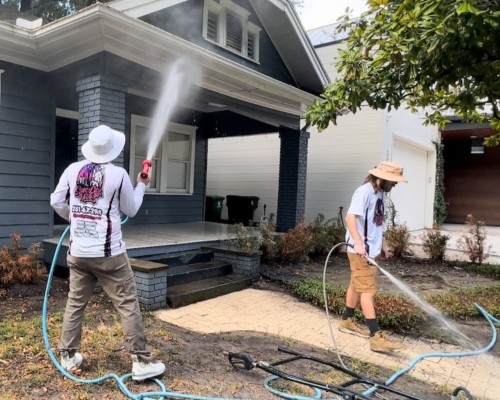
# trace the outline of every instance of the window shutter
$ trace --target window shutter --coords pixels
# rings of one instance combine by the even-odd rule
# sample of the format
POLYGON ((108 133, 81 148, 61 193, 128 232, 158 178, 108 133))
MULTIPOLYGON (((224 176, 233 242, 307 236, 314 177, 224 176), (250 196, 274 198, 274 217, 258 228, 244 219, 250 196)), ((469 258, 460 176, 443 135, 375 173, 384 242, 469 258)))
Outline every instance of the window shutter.
POLYGON ((219 16, 215 13, 209 11, 208 13, 207 24, 207 38, 213 41, 218 42, 218 26, 219 16))
POLYGON ((240 18, 229 13, 228 12, 227 17, 226 36, 226 46, 233 49, 239 51, 237 52, 242 52, 242 47, 243 29, 242 22, 240 18))

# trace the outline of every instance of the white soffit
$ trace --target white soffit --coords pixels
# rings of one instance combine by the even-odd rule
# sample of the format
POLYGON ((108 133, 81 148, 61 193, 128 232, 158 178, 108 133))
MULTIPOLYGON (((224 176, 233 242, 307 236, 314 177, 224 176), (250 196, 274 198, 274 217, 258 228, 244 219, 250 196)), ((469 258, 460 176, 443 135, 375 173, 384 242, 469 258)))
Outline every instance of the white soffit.
POLYGON ((117 0, 107 3, 108 6, 117 10, 131 17, 138 18, 184 2, 187 0, 117 0))

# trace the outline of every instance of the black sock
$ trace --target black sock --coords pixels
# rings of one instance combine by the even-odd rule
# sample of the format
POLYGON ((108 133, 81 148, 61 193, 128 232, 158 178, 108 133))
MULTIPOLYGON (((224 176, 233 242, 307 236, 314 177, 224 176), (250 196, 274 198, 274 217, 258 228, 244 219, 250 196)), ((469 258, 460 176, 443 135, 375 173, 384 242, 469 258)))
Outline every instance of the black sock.
POLYGON ((346 306, 345 310, 342 316, 342 319, 345 320, 354 316, 355 309, 346 306))
POLYGON ((366 323, 368 327, 370 332, 370 336, 374 336, 375 333, 380 330, 378 326, 377 321, 376 319, 366 319, 366 323))

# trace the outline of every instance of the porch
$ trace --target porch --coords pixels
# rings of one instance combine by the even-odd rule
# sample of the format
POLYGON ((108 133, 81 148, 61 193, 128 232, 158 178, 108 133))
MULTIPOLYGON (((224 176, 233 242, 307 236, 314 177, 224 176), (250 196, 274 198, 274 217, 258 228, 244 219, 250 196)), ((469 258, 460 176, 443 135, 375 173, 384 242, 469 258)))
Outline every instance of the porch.
MULTIPOLYGON (((128 251, 129 258, 145 258, 158 255, 199 250, 201 247, 220 246, 226 244, 232 239, 237 237, 235 225, 224 224, 204 221, 196 221, 198 222, 142 225, 122 224, 123 237, 128 251)), ((66 226, 58 226, 54 231, 54 236, 43 241, 45 263, 52 263, 56 248, 66 226)), ((66 267, 66 253, 70 242, 67 234, 61 245, 57 260, 57 265, 66 267)))
MULTIPOLYGON (((179 252, 194 251, 204 247, 222 246, 227 245, 230 240, 237 237, 235 225, 203 221, 196 222, 164 224, 142 225, 124 224, 122 229, 129 256, 133 258, 147 258, 159 255, 179 252)), ((457 242, 466 231, 464 224, 443 224, 442 229, 443 233, 450 236, 446 255, 448 259, 467 260, 467 255, 459 249, 457 242)), ((500 264, 500 227, 485 226, 487 237, 485 243, 488 256, 487 262, 493 264, 500 264)), ((44 240, 44 262, 51 263, 58 243, 65 227, 55 229, 53 238, 44 240)), ((411 232, 410 242, 411 249, 419 256, 424 256, 421 247, 425 229, 411 232)), ((66 253, 68 245, 68 236, 63 241, 58 257, 57 264, 66 267, 66 253)))
MULTIPOLYGON (((152 310, 169 307, 179 307, 250 287, 253 281, 259 278, 260 262, 260 252, 239 250, 228 246, 230 240, 237 237, 235 225, 201 221, 200 222, 144 225, 123 224, 123 237, 126 244, 136 283, 139 302, 144 309, 152 310)), ((59 245, 66 227, 55 230, 55 236, 43 242, 44 253, 43 260, 46 265, 52 265, 56 256, 55 271, 67 275, 66 255, 69 243, 67 235, 59 245)))

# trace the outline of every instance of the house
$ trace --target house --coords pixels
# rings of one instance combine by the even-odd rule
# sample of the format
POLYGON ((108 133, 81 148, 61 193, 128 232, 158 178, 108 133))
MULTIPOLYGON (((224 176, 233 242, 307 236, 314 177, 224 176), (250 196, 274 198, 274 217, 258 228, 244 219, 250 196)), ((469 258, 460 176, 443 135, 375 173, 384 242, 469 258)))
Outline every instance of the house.
MULTIPOLYGON (((383 160, 392 160, 401 163, 409 183, 400 184, 390 195, 397 211, 397 222, 406 223, 410 230, 417 230, 432 226, 436 167, 436 148, 433 142, 438 140, 439 133, 436 127, 423 125, 423 114, 413 114, 405 109, 393 110, 373 110, 366 107, 354 114, 340 116, 335 124, 319 134, 314 127, 307 128, 309 133, 305 215, 305 220, 311 222, 321 213, 328 219, 337 216, 342 209, 345 216, 353 192, 364 180, 368 171, 383 160)), ((216 195, 250 195, 259 197, 259 208, 255 210, 254 219, 258 221, 263 214, 266 204, 266 214, 277 213, 279 201, 280 179, 279 133, 264 136, 213 138, 209 141, 208 176, 208 193, 216 195)), ((309 30, 308 35, 331 80, 335 79, 337 73, 334 63, 345 36, 336 31, 336 24, 309 30)), ((223 218, 227 217, 224 209, 223 218)))
POLYGON ((154 176, 140 212, 127 224, 134 225, 163 224, 204 221, 206 188, 208 140, 219 137, 263 135, 279 131, 281 156, 279 194, 274 210, 282 231, 293 227, 304 213, 305 195, 305 178, 302 166, 307 164, 307 133, 302 130, 301 117, 308 106, 328 82, 328 77, 292 6, 285 0, 119 0, 104 4, 96 4, 55 22, 44 24, 40 20, 14 19, 4 6, 0 6, 0 95, 0 185, 2 193, 0 204, 0 245, 9 244, 12 232, 20 233, 25 246, 51 237, 59 221, 49 206, 49 197, 63 169, 81 157, 80 149, 92 128, 102 123, 126 133, 127 141, 123 154, 116 160, 134 177, 140 170, 143 158, 152 158, 154 176), (165 108, 160 108, 167 91, 165 108))
POLYGON ((445 197, 447 212, 446 222, 458 224, 464 224, 467 214, 471 214, 476 218, 491 227, 500 227, 500 186, 497 182, 500 175, 500 147, 484 147, 483 139, 495 133, 488 124, 478 124, 466 123, 455 117, 450 117, 450 122, 441 132, 443 148, 445 197))

